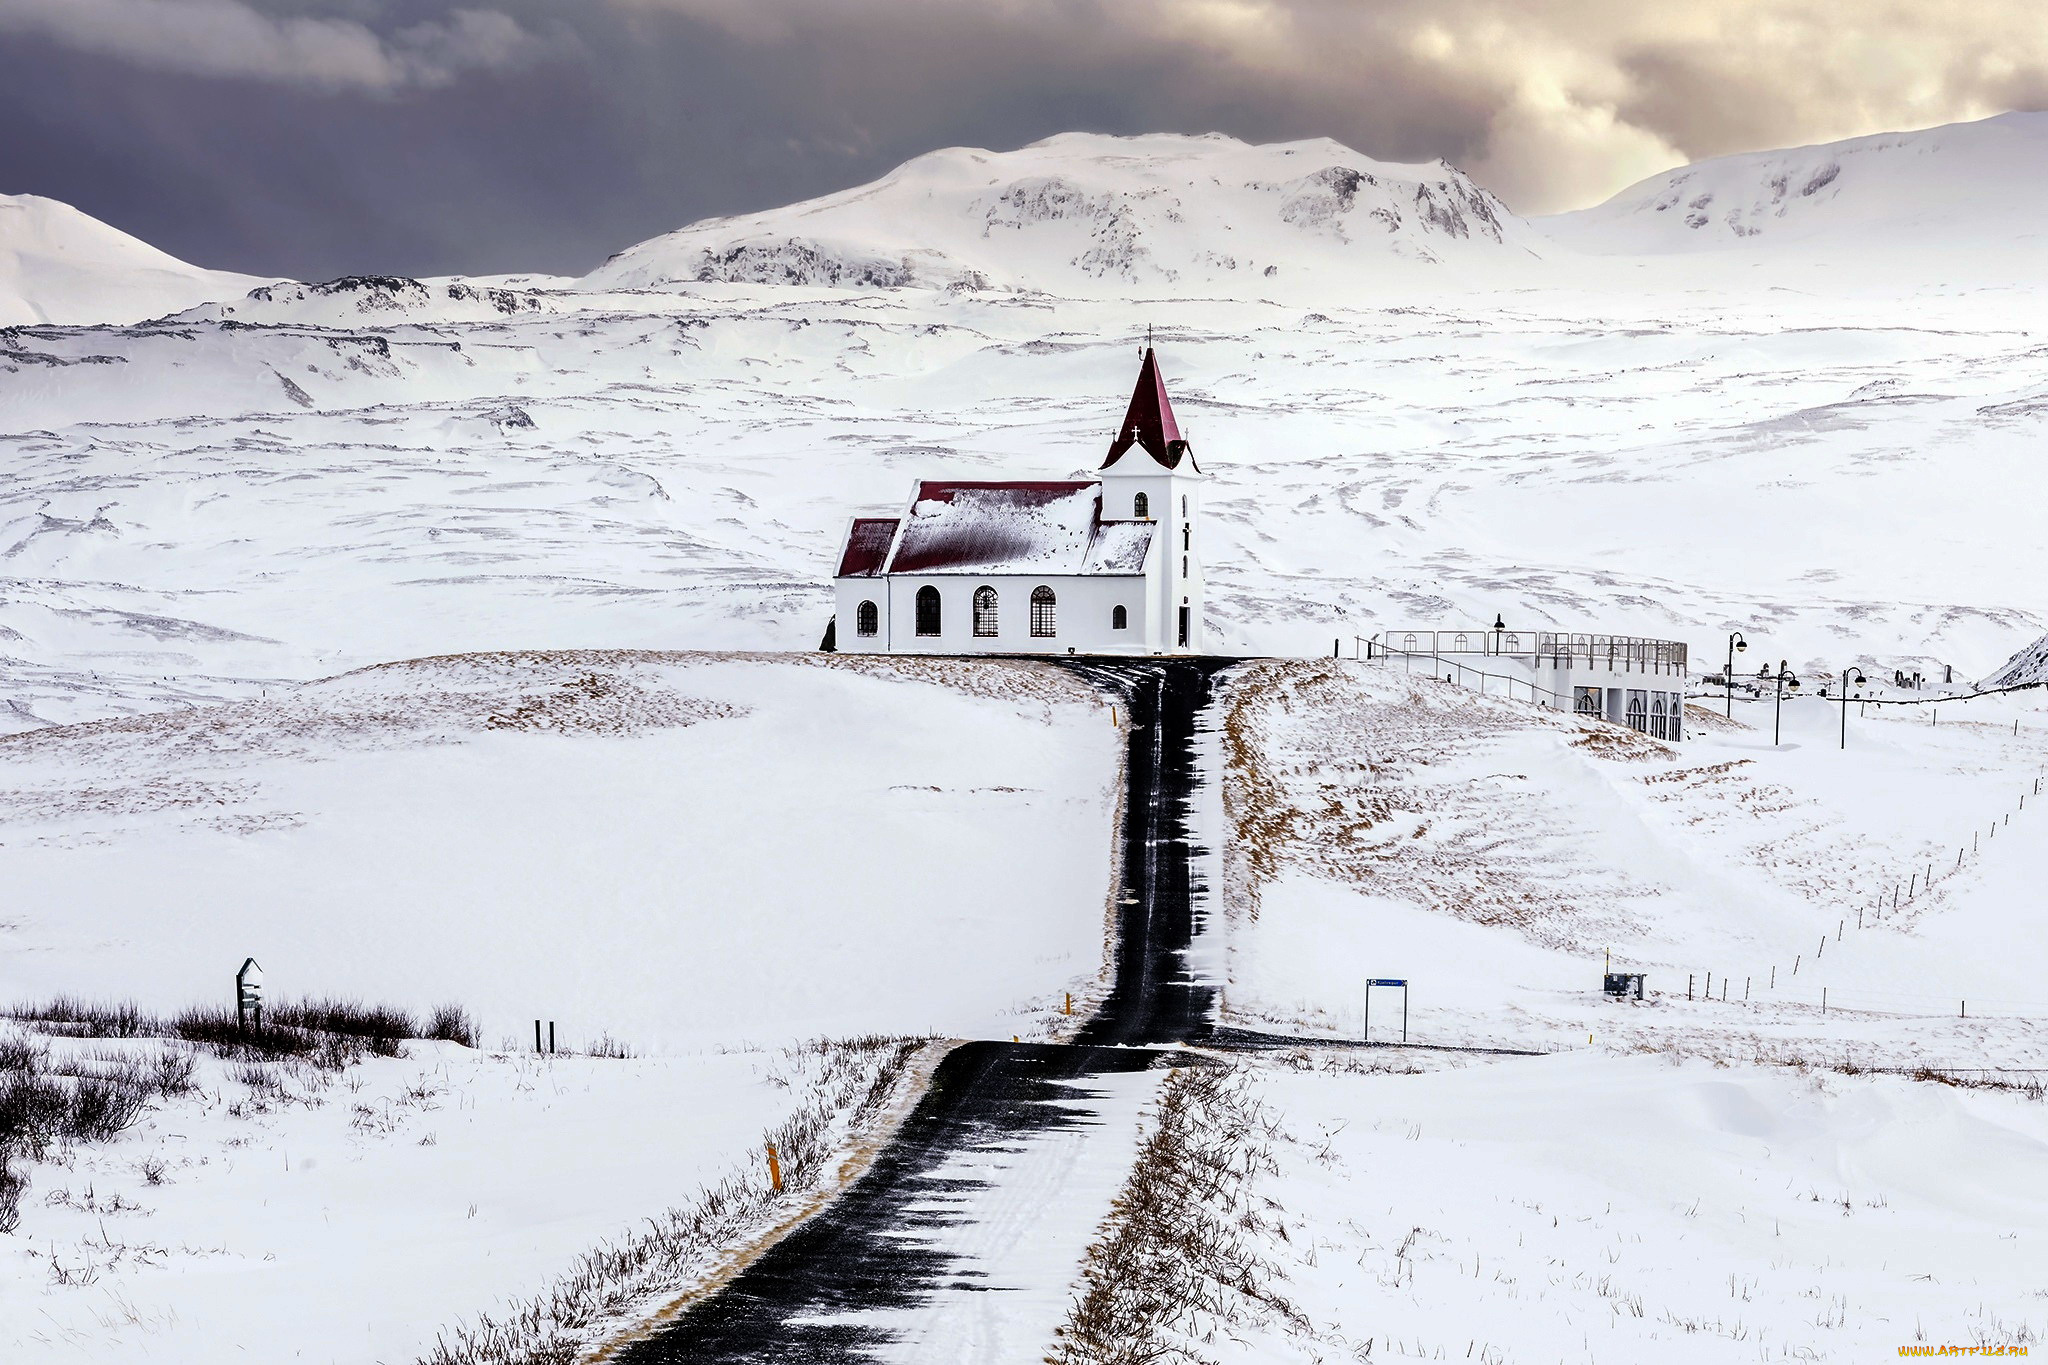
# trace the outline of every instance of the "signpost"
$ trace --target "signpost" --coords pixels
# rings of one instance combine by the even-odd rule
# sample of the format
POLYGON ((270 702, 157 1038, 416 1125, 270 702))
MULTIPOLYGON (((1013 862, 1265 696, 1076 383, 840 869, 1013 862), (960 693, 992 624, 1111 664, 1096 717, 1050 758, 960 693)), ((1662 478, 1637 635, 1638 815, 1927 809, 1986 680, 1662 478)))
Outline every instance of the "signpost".
POLYGON ((262 969, 254 958, 249 957, 236 975, 238 1032, 246 1032, 253 1028, 260 1033, 262 1009, 262 969))
POLYGON ((1365 1020, 1364 1027, 1365 1041, 1370 1042, 1370 1008, 1371 992, 1374 987, 1399 987, 1403 992, 1402 1015, 1402 1042, 1407 1042, 1408 1000, 1408 983, 1407 979, 1374 978, 1367 981, 1365 995, 1365 1020))

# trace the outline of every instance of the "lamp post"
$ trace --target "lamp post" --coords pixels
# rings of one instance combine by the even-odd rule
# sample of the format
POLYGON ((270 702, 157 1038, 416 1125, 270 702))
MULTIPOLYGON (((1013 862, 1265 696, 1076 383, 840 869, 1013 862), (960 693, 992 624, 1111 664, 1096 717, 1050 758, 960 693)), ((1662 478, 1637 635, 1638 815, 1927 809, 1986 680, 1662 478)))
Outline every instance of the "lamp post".
POLYGON ((1777 684, 1776 701, 1774 708, 1774 747, 1778 746, 1780 739, 1780 719, 1783 701, 1787 686, 1796 694, 1801 685, 1799 679, 1791 674, 1786 662, 1781 660, 1780 670, 1774 676, 1777 684))
POLYGON ((1728 718, 1732 719, 1733 656, 1737 651, 1746 651, 1747 643, 1738 630, 1728 636, 1728 659, 1724 672, 1724 685, 1726 692, 1725 712, 1728 718))
POLYGON ((1504 618, 1501 614, 1497 613, 1495 622, 1492 628, 1495 636, 1493 653, 1497 656, 1502 652, 1502 634, 1505 630, 1504 618))
POLYGON ((1851 666, 1843 670, 1840 679, 1840 699, 1842 710, 1840 748, 1846 749, 1846 714, 1853 674, 1853 685, 1860 688, 1868 681, 1859 668, 1851 666))

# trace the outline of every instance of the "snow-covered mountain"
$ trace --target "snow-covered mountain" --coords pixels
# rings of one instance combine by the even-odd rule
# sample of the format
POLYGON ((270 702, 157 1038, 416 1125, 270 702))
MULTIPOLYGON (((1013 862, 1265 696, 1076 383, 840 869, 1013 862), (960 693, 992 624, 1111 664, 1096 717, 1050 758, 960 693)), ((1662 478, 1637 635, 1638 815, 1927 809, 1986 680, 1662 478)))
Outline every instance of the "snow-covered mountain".
POLYGON ((31 324, 85 325, 134 322, 188 308, 203 302, 240 296, 263 282, 260 278, 194 267, 63 202, 31 195, 0 195, 0 326, 31 324))
POLYGON ((860 287, 993 288, 1073 293, 1202 287, 1243 295, 1362 281, 1406 266, 1521 264, 1534 259, 1538 238, 1495 198, 1445 162, 1411 165, 1378 162, 1329 139, 1254 146, 1220 135, 1119 137, 1071 132, 1007 153, 955 147, 916 157, 872 184, 768 212, 707 220, 627 249, 584 279, 586 288, 616 289, 711 281, 860 287))
POLYGON ((2048 684, 2048 636, 2043 636, 2015 653, 1996 671, 1978 685, 1986 689, 2048 684))
POLYGON ((1643 180, 1596 207, 1533 221, 1559 245, 1579 251, 1628 255, 1737 249, 1760 255, 1784 247, 1803 257, 1816 251, 1899 254, 2004 248, 2048 254, 2048 113, 2017 113, 1916 131, 1879 134, 1826 144, 1708 159, 1643 180))

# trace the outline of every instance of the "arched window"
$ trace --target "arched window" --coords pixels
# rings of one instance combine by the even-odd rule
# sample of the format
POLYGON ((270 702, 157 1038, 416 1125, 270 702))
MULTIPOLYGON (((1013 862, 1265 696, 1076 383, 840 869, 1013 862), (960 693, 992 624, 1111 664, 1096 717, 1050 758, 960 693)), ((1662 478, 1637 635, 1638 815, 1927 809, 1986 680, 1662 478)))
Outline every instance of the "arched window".
POLYGON ((998 603, 997 591, 991 586, 984 585, 976 589, 973 598, 973 636, 985 638, 995 637, 999 634, 997 609, 998 603))
POLYGON ((1639 731, 1646 731, 1648 719, 1645 692, 1638 690, 1629 690, 1625 712, 1625 721, 1629 728, 1639 731))
POLYGON ((941 603, 939 591, 933 586, 927 585, 920 588, 915 595, 915 631, 918 636, 939 636, 941 632, 941 603))
POLYGON ((1041 585, 1033 590, 1030 601, 1030 633, 1033 637, 1050 638, 1056 636, 1055 608, 1057 599, 1051 587, 1041 585))
POLYGON ((862 637, 875 637, 879 632, 879 616, 877 604, 871 600, 864 600, 858 604, 856 615, 856 624, 857 634, 862 637))
POLYGON ((1404 641, 1403 650, 1410 653, 1416 649, 1418 642, 1417 636, 1413 633, 1409 633, 1404 636, 1404 641))
POLYGON ((1191 527, 1184 523, 1183 532, 1183 547, 1184 551, 1191 549, 1191 527))
POLYGON ((1650 732, 1655 738, 1662 739, 1668 738, 1665 694, 1660 692, 1652 694, 1650 717, 1650 732))
POLYGON ((1578 715, 1596 719, 1602 716, 1602 702, 1601 689, 1593 687, 1576 687, 1574 710, 1578 715))
POLYGON ((1188 498, 1184 495, 1182 499, 1182 503, 1181 512, 1184 518, 1188 516, 1188 498))
POLYGON ((1453 647, 1454 651, 1462 652, 1468 650, 1468 637, 1465 633, 1460 633, 1455 636, 1453 647))
POLYGON ((1112 628, 1116 630, 1123 630, 1128 628, 1128 615, 1127 608, 1122 605, 1115 605, 1112 612, 1112 628))
POLYGON ((1149 517, 1149 501, 1146 493, 1140 492, 1135 495, 1133 503, 1133 518, 1144 519, 1149 517))
POLYGON ((1505 638, 1505 647, 1508 652, 1520 652, 1520 638, 1518 634, 1510 633, 1505 638))

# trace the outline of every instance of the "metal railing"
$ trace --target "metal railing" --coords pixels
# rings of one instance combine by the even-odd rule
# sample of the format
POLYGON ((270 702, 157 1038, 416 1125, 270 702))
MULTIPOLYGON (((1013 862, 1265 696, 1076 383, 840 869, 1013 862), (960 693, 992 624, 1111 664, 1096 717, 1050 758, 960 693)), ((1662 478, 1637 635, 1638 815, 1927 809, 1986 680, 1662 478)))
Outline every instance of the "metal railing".
POLYGON ((1380 646, 1365 656, 1367 661, 1390 666, 1398 660, 1406 673, 1421 672, 1477 690, 1481 694, 1521 700, 1562 710, 1572 710, 1571 699, 1523 678, 1488 672, 1450 658, 1427 653, 1414 653, 1380 646))
POLYGON ((1465 654, 1512 657, 1527 661, 1532 668, 1546 662, 1554 669, 1603 667, 1615 672, 1643 672, 1685 676, 1690 652, 1685 642, 1589 632, 1464 630, 1452 631, 1392 629, 1383 631, 1365 643, 1366 658, 1378 651, 1434 657, 1465 654))

